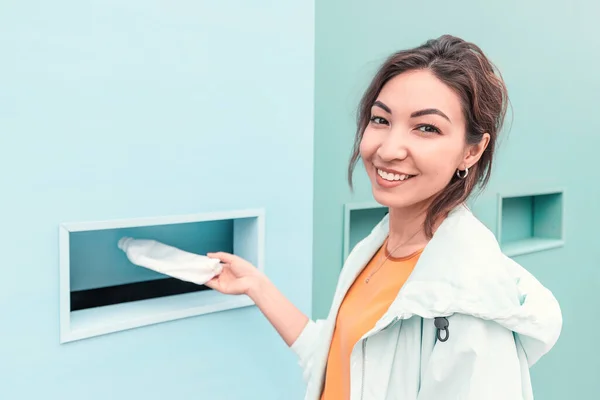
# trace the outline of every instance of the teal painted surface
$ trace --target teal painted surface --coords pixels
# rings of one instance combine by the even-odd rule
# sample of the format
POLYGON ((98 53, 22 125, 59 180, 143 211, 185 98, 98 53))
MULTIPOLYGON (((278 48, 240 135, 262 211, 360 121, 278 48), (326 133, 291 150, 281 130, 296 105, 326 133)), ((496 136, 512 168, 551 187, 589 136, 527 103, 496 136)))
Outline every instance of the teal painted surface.
POLYGON ((550 194, 534 196, 533 211, 533 236, 536 237, 551 239, 563 239, 563 226, 562 222, 563 216, 563 205, 564 193, 553 193, 555 194, 550 194))
POLYGON ((529 190, 527 195, 518 195, 506 196, 502 193, 498 193, 498 213, 496 231, 496 236, 501 245, 503 252, 512 257, 563 247, 565 243, 565 194, 563 190, 541 193, 529 190))
POLYGON ((571 398, 575 392, 579 398, 595 398, 600 391, 597 375, 600 370, 600 351, 586 339, 589 332, 600 331, 600 322, 596 318, 596 295, 600 289, 600 248, 597 244, 597 228, 600 224, 600 211, 585 204, 600 197, 600 187, 592 160, 596 160, 600 137, 594 130, 596 109, 600 101, 600 78, 592 67, 600 62, 600 27, 595 20, 600 11, 600 4, 591 0, 582 0, 574 2, 462 1, 397 2, 378 0, 372 2, 329 0, 316 2, 315 210, 314 219, 314 317, 325 317, 328 311, 342 261, 344 203, 372 201, 370 186, 361 167, 355 175, 355 193, 351 195, 346 182, 346 171, 355 129, 355 113, 360 96, 380 63, 393 51, 418 45, 430 38, 450 33, 478 43, 500 68, 507 82, 512 105, 507 124, 511 132, 503 135, 493 177, 487 190, 471 203, 475 212, 492 231, 497 232, 498 193, 538 193, 565 187, 565 245, 548 249, 538 244, 539 251, 514 257, 555 293, 564 311, 564 328, 561 338, 553 351, 531 370, 536 398, 545 400, 571 398))
POLYGON ((202 2, 128 1, 81 2, 60 0, 51 2, 4 1, 0 15, 0 74, 3 78, 0 94, 0 158, 2 274, 0 281, 0 318, 2 326, 0 349, 0 398, 8 400, 205 399, 302 399, 304 387, 296 359, 255 306, 154 325, 59 345, 58 227, 59 223, 177 215, 260 208, 266 211, 265 270, 278 287, 306 313, 311 309, 313 161, 314 10, 311 2, 232 1, 202 2))
POLYGON ((86 231, 70 233, 70 279, 72 291, 90 289, 156 279, 165 278, 165 275, 133 264, 128 259, 125 253, 115 245, 121 237, 130 237, 138 239, 152 239, 183 250, 198 254, 204 254, 215 251, 222 251, 233 252, 233 220, 222 220, 180 224, 86 231))
POLYGON ((526 241, 533 239, 544 240, 562 240, 564 231, 563 228, 563 206, 564 196, 562 192, 546 194, 535 194, 523 196, 503 197, 501 200, 501 215, 499 216, 501 228, 498 235, 500 243, 504 246, 526 241))
POLYGON ((533 237, 534 225, 533 208, 534 200, 533 196, 516 197, 506 198, 502 200, 502 214, 501 218, 502 230, 501 243, 503 244, 530 238, 533 237))
POLYGON ((351 210, 349 214, 349 220, 347 221, 348 227, 347 229, 349 238, 348 248, 348 252, 361 240, 368 235, 378 222, 384 217, 387 212, 387 207, 378 207, 376 208, 372 208, 351 210))

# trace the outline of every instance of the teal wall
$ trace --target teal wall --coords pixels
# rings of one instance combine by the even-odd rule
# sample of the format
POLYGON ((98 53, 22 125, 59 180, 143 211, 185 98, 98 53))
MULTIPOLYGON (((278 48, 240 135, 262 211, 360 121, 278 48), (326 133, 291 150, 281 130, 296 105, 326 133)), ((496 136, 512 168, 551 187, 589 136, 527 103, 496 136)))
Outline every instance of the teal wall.
MULTIPOLYGON (((393 51, 418 45, 430 38, 450 33, 478 43, 500 68, 507 82, 512 104, 507 123, 510 133, 503 138, 492 181, 487 190, 473 203, 474 211, 491 230, 498 232, 498 195, 527 194, 564 190, 564 247, 550 237, 544 243, 559 247, 514 256, 556 294, 564 313, 564 331, 555 349, 532 370, 536 399, 546 400, 571 398, 575 392, 578 398, 596 398, 600 390, 600 352, 593 343, 595 332, 600 331, 600 320, 596 318, 596 296, 600 288, 600 252, 595 231, 600 224, 600 211, 590 204, 600 198, 600 187, 593 162, 597 157, 600 139, 596 129, 596 109, 600 103, 600 77, 594 68, 600 61, 600 28, 596 20, 600 7, 596 1, 452 1, 407 2, 376 0, 325 0, 316 2, 316 39, 314 253, 314 317, 323 317, 327 314, 342 261, 345 204, 372 201, 368 179, 360 166, 355 175, 355 192, 351 195, 346 182, 346 171, 354 134, 356 109, 360 96, 380 63, 393 51)), ((535 212, 522 207, 532 203, 527 199, 509 199, 505 204, 504 239, 518 239, 530 234, 534 226, 559 224, 561 207, 547 207, 542 222, 530 220, 535 212), (520 225, 520 214, 529 223, 520 225)), ((364 231, 364 223, 357 223, 357 229, 364 231)), ((556 227, 541 230, 556 232, 556 227)))
MULTIPOLYGON (((259 399, 302 399, 304 387, 296 359, 255 306, 158 324, 59 345, 59 223, 166 216, 245 209, 264 208, 266 221, 265 271, 279 288, 306 313, 311 309, 311 274, 313 167, 314 8, 312 1, 245 1, 191 2, 169 1, 3 1, 0 7, 0 193, 0 240, 2 251, 0 291, 0 400, 259 399)), ((96 261, 121 259, 115 241, 99 233, 94 237, 74 238, 74 243, 96 261)), ((92 287, 110 274, 93 274, 94 263, 90 275, 74 277, 79 288, 92 287)), ((152 273, 124 264, 134 276, 120 275, 130 281, 154 277, 152 273)), ((136 232, 157 239, 159 230, 147 229, 136 232)), ((181 235, 196 234, 192 226, 175 231, 181 235)), ((162 230, 163 238, 175 239, 170 231, 162 230)), ((180 237, 177 243, 191 246, 190 241, 180 237)))

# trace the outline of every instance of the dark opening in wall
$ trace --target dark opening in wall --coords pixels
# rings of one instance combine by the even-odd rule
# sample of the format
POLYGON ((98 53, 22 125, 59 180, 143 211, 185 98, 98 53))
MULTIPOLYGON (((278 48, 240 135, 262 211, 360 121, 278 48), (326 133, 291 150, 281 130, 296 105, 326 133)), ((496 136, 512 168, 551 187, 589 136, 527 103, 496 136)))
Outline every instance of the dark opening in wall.
POLYGON ((71 311, 74 311, 123 303, 188 293, 211 289, 204 285, 199 285, 174 278, 165 278, 133 283, 76 291, 72 291, 70 301, 71 307, 71 311))

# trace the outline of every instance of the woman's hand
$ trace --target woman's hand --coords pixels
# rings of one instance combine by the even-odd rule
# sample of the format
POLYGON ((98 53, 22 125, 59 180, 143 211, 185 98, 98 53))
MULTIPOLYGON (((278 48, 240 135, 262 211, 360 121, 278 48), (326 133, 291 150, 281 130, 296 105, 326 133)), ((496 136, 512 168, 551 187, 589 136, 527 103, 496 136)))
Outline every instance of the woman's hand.
POLYGON ((239 295, 242 294, 248 295, 252 288, 256 287, 264 276, 256 267, 249 262, 238 256, 224 252, 218 252, 216 253, 208 253, 207 256, 211 258, 215 258, 220 260, 223 266, 222 272, 206 283, 206 286, 225 294, 239 295))
POLYGON ((244 294, 249 296, 255 304, 267 318, 287 344, 291 346, 295 341, 308 323, 309 319, 284 296, 261 271, 249 262, 237 256, 223 252, 207 253, 207 257, 219 259, 223 265, 223 271, 205 284, 207 286, 221 293, 235 295, 244 294))

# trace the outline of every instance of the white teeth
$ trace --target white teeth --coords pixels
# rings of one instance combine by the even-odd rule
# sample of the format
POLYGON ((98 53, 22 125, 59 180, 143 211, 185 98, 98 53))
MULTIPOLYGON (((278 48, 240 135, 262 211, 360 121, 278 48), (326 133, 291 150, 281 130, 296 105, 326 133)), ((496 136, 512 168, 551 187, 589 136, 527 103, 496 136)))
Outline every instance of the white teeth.
POLYGON ((384 179, 390 181, 403 181, 408 179, 412 177, 412 176, 404 174, 396 174, 388 173, 379 169, 377 169, 377 173, 384 179))

